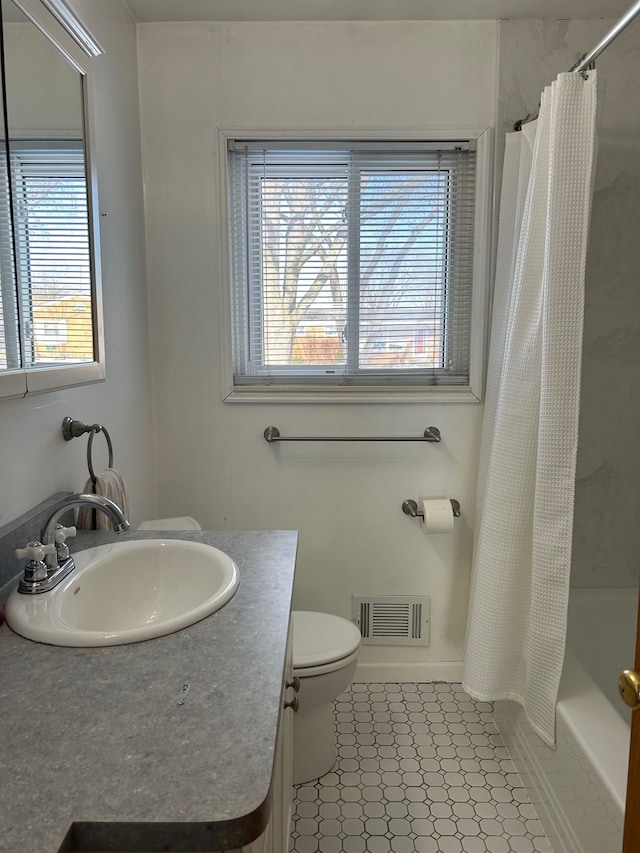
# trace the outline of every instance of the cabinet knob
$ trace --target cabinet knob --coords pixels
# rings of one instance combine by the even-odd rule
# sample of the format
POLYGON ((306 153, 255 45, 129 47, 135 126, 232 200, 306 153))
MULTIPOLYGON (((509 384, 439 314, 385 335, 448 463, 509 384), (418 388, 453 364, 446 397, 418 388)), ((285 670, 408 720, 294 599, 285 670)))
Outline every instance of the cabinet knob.
POLYGON ((284 703, 284 709, 291 708, 295 714, 299 709, 299 700, 297 696, 291 700, 284 703))
POLYGON ((285 688, 292 688, 296 693, 300 691, 301 682, 300 677, 296 676, 290 681, 286 682, 285 688))

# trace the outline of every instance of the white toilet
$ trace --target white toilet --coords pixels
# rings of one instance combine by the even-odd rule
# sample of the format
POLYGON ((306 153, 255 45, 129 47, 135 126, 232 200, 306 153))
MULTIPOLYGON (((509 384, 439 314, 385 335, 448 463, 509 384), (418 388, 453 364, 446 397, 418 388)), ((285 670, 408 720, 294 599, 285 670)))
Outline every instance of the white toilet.
POLYGON ((329 772, 336 762, 336 736, 334 726, 332 703, 352 681, 356 669, 361 640, 361 635, 357 627, 347 619, 324 613, 305 611, 292 611, 293 676, 300 678, 299 707, 293 723, 293 769, 294 785, 317 779, 329 772))

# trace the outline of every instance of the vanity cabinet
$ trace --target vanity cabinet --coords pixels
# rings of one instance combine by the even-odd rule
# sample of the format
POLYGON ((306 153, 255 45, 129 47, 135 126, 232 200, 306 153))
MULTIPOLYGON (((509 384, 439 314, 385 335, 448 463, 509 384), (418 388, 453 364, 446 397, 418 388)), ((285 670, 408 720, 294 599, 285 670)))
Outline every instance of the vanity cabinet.
POLYGON ((292 634, 292 622, 290 621, 288 634, 284 673, 283 696, 274 775, 274 785, 271 823, 273 824, 272 853, 288 853, 291 827, 293 792, 293 719, 298 701, 293 683, 292 634))
MULTIPOLYGON (((241 580, 236 595, 212 616, 159 639, 93 650, 56 647, 25 640, 4 625, 0 629, 0 716, 3 720, 0 761, 9 783, 3 787, 2 806, 9 818, 3 822, 2 850, 34 853, 154 850, 247 851, 251 853, 287 853, 292 805, 292 726, 296 693, 293 685, 290 613, 298 535, 291 531, 172 531, 164 536, 209 544, 231 556, 238 568, 241 580), (58 795, 37 822, 21 820, 34 781, 58 795), (69 707, 74 706, 73 725, 50 728, 50 707, 69 707), (32 731, 48 731, 47 751, 33 740, 32 731), (24 706, 29 705, 32 726, 24 727, 24 706), (191 688, 181 704, 185 682, 191 688)), ((117 541, 110 531, 84 531, 76 538, 76 550, 117 541)), ((130 531, 129 539, 155 538, 153 532, 130 531)))
POLYGON ((293 685, 292 640, 292 627, 290 622, 288 637, 282 695, 282 702, 272 785, 272 808, 270 820, 263 834, 249 845, 242 848, 242 853, 288 853, 291 827, 293 791, 293 716, 297 702, 295 689, 293 685))
MULTIPOLYGON (((287 641, 285 663, 281 699, 281 707, 277 738, 272 781, 271 815, 265 830, 255 841, 241 848, 222 850, 218 853, 288 853, 290 840, 293 800, 293 716, 296 706, 296 690, 293 685, 292 640, 292 626, 290 621, 287 641)), ((98 851, 78 851, 78 853, 98 853, 98 851)))

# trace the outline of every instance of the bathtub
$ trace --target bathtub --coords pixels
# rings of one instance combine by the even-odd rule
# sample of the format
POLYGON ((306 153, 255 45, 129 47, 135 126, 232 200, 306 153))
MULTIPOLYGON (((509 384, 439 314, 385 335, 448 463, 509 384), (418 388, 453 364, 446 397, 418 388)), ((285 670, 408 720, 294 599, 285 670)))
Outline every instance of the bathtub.
POLYGON ((634 665, 637 594, 636 589, 594 589, 580 588, 571 590, 566 654, 557 707, 557 749, 551 749, 536 736, 529 726, 520 707, 512 702, 496 702, 496 722, 542 822, 555 853, 621 853, 630 730, 630 713, 617 695, 616 680, 619 672, 634 665))

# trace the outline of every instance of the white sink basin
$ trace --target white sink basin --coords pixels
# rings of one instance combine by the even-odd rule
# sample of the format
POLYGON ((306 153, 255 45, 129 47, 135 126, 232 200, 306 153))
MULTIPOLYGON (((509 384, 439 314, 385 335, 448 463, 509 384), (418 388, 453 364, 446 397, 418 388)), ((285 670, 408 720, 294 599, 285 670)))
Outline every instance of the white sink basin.
POLYGON ((30 595, 12 592, 7 601, 5 614, 10 628, 25 638, 58 646, 105 646, 132 643, 166 635, 193 624, 219 609, 235 594, 239 582, 237 566, 229 556, 216 548, 201 543, 167 539, 150 539, 98 546, 75 554, 76 569, 50 592, 30 595))

